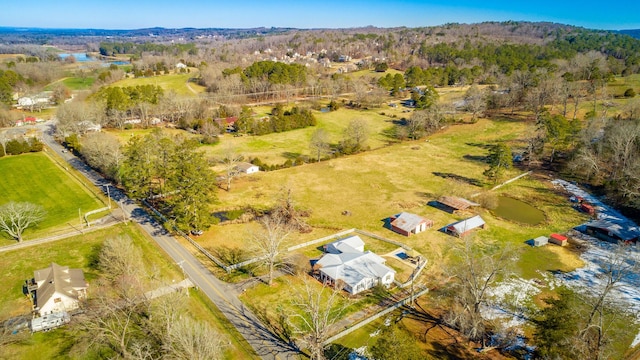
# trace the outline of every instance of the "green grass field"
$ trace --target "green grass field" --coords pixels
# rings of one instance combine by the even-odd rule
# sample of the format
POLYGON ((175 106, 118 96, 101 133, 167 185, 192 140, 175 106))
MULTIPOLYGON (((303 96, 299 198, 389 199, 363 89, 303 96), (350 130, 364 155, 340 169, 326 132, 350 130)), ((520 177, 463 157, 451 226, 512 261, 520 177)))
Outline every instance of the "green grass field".
POLYGON ((162 87, 165 92, 174 91, 176 94, 186 96, 193 96, 205 91, 205 88, 188 80, 196 75, 193 73, 185 73, 183 74, 172 74, 138 78, 129 78, 121 80, 111 85, 112 86, 119 86, 124 87, 142 85, 156 85, 162 87))
POLYGON ((393 119, 389 116, 380 114, 380 109, 370 110, 357 110, 342 108, 337 111, 324 113, 317 111, 313 112, 317 120, 316 126, 279 133, 275 133, 259 136, 245 136, 237 137, 227 134, 222 136, 219 144, 204 147, 208 155, 215 157, 221 156, 227 144, 232 144, 238 153, 249 159, 258 157, 267 164, 280 164, 288 159, 303 155, 310 155, 309 143, 313 133, 318 129, 326 129, 331 144, 337 145, 343 136, 343 132, 351 120, 356 119, 365 120, 368 126, 369 138, 365 145, 374 149, 382 147, 394 140, 384 135, 383 131, 391 127, 393 119))
POLYGON ((83 90, 90 89, 95 82, 97 80, 93 77, 70 77, 65 79, 61 81, 65 86, 71 90, 83 90))
MULTIPOLYGON (((85 276, 89 283, 88 296, 91 297, 92 281, 98 277, 98 271, 95 267, 95 261, 104 240, 110 237, 121 236, 129 236, 142 251, 147 269, 153 269, 164 281, 181 280, 183 276, 177 265, 170 261, 162 251, 134 224, 117 226, 47 244, 41 245, 23 250, 4 253, 0 257, 0 320, 30 312, 30 302, 22 293, 22 285, 24 280, 33 276, 33 271, 49 266, 52 261, 73 268, 80 268, 84 270, 85 276)), ((70 354, 69 352, 75 341, 73 333, 66 328, 44 333, 37 333, 30 337, 25 342, 0 348, 0 359, 72 359, 101 358, 92 354, 70 354)), ((229 345, 224 355, 224 359, 251 359, 252 355, 247 344, 212 303, 197 290, 191 290, 188 307, 188 313, 196 319, 208 322, 216 329, 229 337, 229 345)))
MULTIPOLYGON (((3 174, 3 178, 0 182, 0 202, 5 203, 10 201, 23 202, 29 202, 43 206, 47 213, 46 218, 36 227, 27 229, 24 234, 25 239, 45 236, 55 229, 62 226, 67 227, 69 222, 76 226, 79 225, 79 208, 82 214, 105 206, 98 198, 89 192, 86 188, 56 165, 43 153, 31 153, 15 156, 8 156, 0 158, 0 174, 3 174)), ((0 245, 7 245, 15 242, 2 232, 0 239, 0 245)))

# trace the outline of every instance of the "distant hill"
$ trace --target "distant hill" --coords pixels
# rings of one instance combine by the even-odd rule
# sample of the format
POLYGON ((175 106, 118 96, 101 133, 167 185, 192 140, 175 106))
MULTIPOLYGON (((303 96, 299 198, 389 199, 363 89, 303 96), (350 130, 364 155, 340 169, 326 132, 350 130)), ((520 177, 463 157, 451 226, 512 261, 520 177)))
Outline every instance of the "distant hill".
POLYGON ((623 34, 629 35, 633 37, 638 38, 640 39, 640 29, 630 29, 628 30, 620 30, 619 32, 623 34))

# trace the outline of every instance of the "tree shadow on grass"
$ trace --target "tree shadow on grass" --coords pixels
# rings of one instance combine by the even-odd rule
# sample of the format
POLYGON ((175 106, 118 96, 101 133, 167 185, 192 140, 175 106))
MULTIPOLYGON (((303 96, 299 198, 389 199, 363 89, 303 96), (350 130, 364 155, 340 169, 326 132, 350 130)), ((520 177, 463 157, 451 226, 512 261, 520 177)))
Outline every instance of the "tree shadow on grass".
POLYGON ((486 164, 488 163, 488 158, 487 156, 479 155, 473 155, 467 154, 463 156, 463 159, 470 161, 483 163, 486 164))
POLYGON ((434 172, 431 173, 434 175, 443 178, 447 179, 451 179, 466 183, 472 185, 479 187, 483 187, 483 182, 477 179, 470 178, 456 174, 452 173, 434 172))
POLYGON ((298 159, 302 154, 298 152, 291 152, 285 151, 280 155, 287 159, 294 160, 298 159))

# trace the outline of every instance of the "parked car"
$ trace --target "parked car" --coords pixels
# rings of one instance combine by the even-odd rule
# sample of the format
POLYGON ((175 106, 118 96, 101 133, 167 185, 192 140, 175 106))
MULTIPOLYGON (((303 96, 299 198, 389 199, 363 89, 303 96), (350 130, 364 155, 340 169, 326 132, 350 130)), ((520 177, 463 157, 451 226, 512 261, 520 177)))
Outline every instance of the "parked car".
POLYGON ((199 236, 203 234, 203 230, 199 230, 193 229, 195 230, 191 230, 191 234, 197 236, 199 236))

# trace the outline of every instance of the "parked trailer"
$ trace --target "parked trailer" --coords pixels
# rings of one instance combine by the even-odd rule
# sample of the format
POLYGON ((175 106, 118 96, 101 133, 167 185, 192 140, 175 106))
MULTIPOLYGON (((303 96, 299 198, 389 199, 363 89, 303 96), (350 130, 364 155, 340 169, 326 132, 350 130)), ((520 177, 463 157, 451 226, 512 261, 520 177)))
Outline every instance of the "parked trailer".
POLYGON ((585 202, 582 202, 580 205, 580 210, 588 214, 593 216, 596 212, 594 207, 590 204, 585 202))
POLYGON ((32 319, 30 325, 32 332, 45 331, 53 329, 64 325, 70 322, 70 316, 65 312, 57 312, 32 319))

